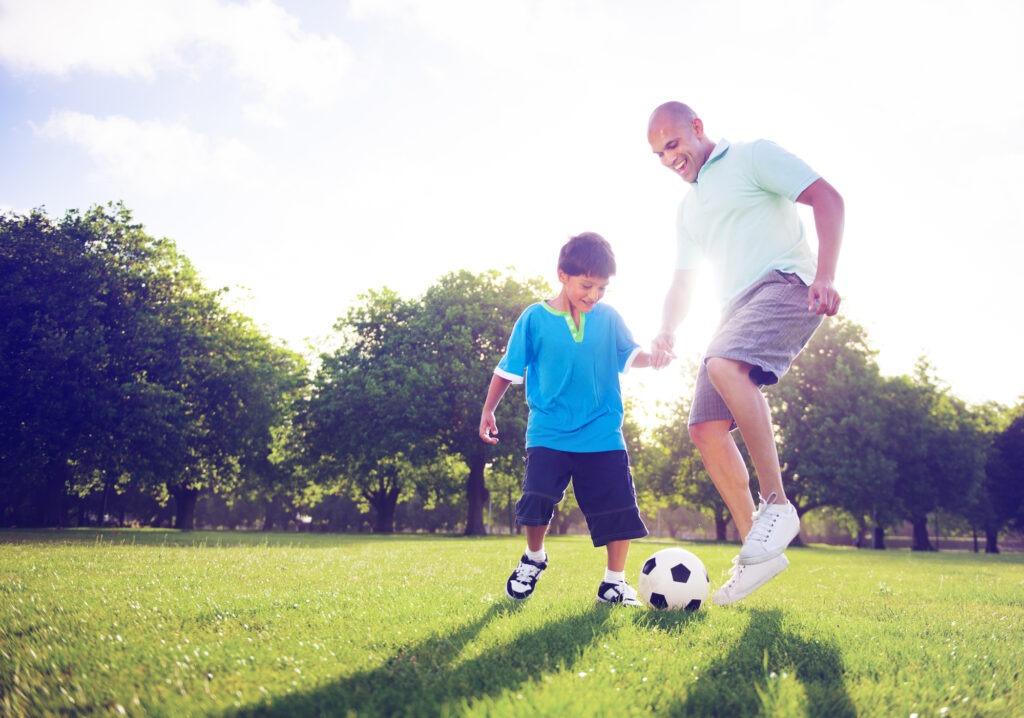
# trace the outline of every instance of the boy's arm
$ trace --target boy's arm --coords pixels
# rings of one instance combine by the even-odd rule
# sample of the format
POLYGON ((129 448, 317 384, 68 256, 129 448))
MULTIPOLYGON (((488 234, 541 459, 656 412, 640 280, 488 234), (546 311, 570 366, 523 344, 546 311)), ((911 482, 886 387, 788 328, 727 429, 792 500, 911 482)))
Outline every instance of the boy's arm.
POLYGON ((653 361, 652 354, 649 352, 641 350, 634 355, 630 364, 630 367, 635 368, 645 368, 653 366, 653 361))
POLYGON ((494 444, 498 443, 498 430, 495 419, 494 412, 508 387, 513 382, 497 374, 493 374, 491 380, 481 416, 479 430, 479 436, 484 443, 494 444))

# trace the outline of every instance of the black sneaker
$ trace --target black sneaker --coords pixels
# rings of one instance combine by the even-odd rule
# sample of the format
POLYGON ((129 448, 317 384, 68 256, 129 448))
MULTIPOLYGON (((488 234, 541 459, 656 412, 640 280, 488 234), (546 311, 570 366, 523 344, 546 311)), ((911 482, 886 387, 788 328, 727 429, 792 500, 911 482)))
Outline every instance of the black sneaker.
POLYGON ((505 591, 507 596, 513 600, 524 600, 532 594, 539 579, 548 565, 547 561, 532 561, 524 553, 518 565, 507 581, 505 591))
POLYGON ((596 602, 601 603, 619 604, 629 606, 643 606, 642 602, 639 600, 637 591, 624 581, 616 583, 603 581, 600 585, 597 594, 596 602))

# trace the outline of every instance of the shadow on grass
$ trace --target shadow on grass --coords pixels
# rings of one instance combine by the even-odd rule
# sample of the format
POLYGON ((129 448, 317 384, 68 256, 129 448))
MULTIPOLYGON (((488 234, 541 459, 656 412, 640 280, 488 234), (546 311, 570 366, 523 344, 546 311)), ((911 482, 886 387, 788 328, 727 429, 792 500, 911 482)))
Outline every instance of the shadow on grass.
POLYGON ((668 712, 674 716, 715 716, 790 715, 794 702, 802 703, 800 714, 833 718, 854 717, 858 714, 845 689, 841 653, 837 646, 826 641, 817 641, 786 632, 782 627, 782 611, 775 610, 750 610, 750 623, 733 649, 724 657, 712 663, 688 691, 686 697, 668 712), (788 687, 781 686, 783 681, 795 681, 788 687))
POLYGON ((511 690, 572 665, 587 647, 612 630, 607 607, 597 606, 519 635, 509 643, 502 644, 481 655, 460 662, 462 651, 489 622, 500 616, 516 613, 518 606, 495 604, 479 618, 452 632, 432 636, 418 644, 406 647, 380 667, 356 673, 336 683, 314 690, 277 699, 265 704, 227 713, 231 716, 318 716, 325 715, 394 716, 399 715, 432 716, 459 711, 460 706, 473 700, 511 690))

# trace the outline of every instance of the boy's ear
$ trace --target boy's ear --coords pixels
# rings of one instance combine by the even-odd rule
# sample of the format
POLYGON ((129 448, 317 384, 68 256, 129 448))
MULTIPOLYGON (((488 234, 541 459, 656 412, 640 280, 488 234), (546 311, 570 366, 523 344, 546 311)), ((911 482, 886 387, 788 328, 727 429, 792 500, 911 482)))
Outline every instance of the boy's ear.
POLYGON ((560 283, 565 284, 569 281, 569 275, 563 270, 559 268, 557 272, 558 279, 560 283))

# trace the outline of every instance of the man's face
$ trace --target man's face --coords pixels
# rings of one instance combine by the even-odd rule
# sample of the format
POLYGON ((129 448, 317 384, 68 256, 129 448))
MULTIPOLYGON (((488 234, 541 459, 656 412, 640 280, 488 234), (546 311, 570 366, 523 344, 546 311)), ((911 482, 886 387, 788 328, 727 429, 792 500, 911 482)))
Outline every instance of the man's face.
POLYGON ((703 132, 702 122, 698 117, 689 122, 668 113, 662 113, 653 117, 650 123, 648 138, 653 151, 660 159, 662 164, 677 174, 688 183, 694 183, 700 170, 710 153, 703 132))
POLYGON ((611 279, 596 277, 589 275, 568 275, 559 269, 558 274, 560 282, 564 285, 566 294, 571 306, 584 313, 589 313, 602 298, 611 279))

